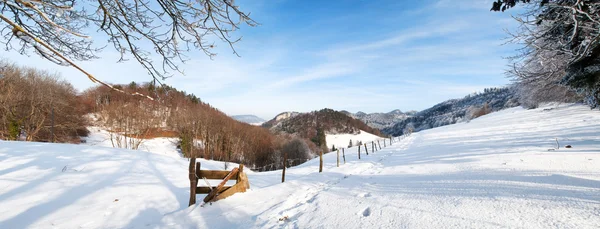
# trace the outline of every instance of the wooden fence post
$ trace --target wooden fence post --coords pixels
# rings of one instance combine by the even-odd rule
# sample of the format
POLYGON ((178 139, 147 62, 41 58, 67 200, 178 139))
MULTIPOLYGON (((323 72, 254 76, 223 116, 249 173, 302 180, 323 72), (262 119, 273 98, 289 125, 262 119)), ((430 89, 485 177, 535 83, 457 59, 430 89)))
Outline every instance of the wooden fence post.
POLYGON ((323 152, 321 149, 320 154, 320 159, 319 172, 321 173, 323 169, 323 152))
POLYGON ((201 178, 197 175, 198 173, 199 170, 200 172, 200 166, 201 166, 200 162, 196 162, 195 174, 196 182, 196 187, 198 184, 198 180, 201 178))
POLYGON ((285 179, 285 173, 287 165, 287 152, 285 152, 284 155, 283 167, 282 176, 282 183, 284 183, 285 179))
POLYGON ((375 152, 375 148, 374 141, 372 141, 372 152, 374 153, 375 152))
POLYGON ((364 143, 364 147, 366 152, 366 155, 369 155, 368 150, 366 143, 364 143))
POLYGON ((359 143, 358 147, 359 145, 358 150, 358 158, 360 161, 361 157, 360 152, 361 146, 359 143))
POLYGON ((345 155, 345 151, 343 147, 342 149, 342 153, 344 165, 346 162, 345 155))
POLYGON ((189 205, 187 206, 191 206, 195 204, 196 202, 196 191, 197 183, 195 165, 196 167, 196 158, 190 158, 189 169, 190 190, 190 194, 189 205))
POLYGON ((339 149, 337 149, 337 167, 339 167, 339 160, 340 162, 339 157, 339 149))
POLYGON ((383 139, 384 145, 384 147, 388 147, 386 145, 386 141, 385 140, 387 139, 383 139))
POLYGON ((393 143, 393 137, 390 137, 390 145, 394 144, 393 143))
POLYGON ((378 147, 379 145, 379 150, 381 150, 381 146, 379 140, 377 140, 378 145, 377 143, 378 147))

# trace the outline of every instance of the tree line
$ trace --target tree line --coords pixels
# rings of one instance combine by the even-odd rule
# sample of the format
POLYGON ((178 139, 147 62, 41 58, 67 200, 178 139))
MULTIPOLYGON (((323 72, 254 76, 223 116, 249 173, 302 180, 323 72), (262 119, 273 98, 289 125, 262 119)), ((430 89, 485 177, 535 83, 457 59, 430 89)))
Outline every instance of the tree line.
POLYGON ((48 142, 80 143, 81 138, 89 135, 87 127, 92 125, 99 126, 108 131, 110 140, 114 147, 132 149, 137 149, 145 139, 157 137, 170 137, 178 139, 179 148, 184 157, 194 157, 247 164, 251 168, 280 163, 283 159, 283 153, 287 151, 289 160, 305 161, 315 156, 318 148, 311 140, 286 133, 275 134, 265 128, 236 121, 196 96, 166 85, 157 85, 153 83, 132 83, 125 85, 111 85, 125 93, 102 86, 93 87, 80 93, 69 83, 57 75, 27 67, 22 67, 6 62, 0 62, 0 139, 48 142), (150 95, 154 100, 132 95, 136 93, 150 95))
POLYGON ((337 134, 341 133, 358 134, 362 131, 365 131, 378 136, 383 136, 379 130, 371 127, 359 120, 351 117, 342 112, 326 108, 321 110, 307 113, 301 113, 289 118, 285 119, 276 125, 272 126, 271 129, 280 133, 284 133, 293 134, 302 138, 309 139, 320 149, 318 150, 328 151, 326 143, 326 134, 337 134))
POLYGON ((520 105, 518 96, 514 86, 502 88, 487 88, 481 93, 476 93, 470 94, 460 99, 453 99, 442 102, 422 111, 420 111, 409 117, 397 123, 390 127, 384 128, 382 131, 387 134, 397 136, 414 132, 452 124, 463 121, 468 121, 486 114, 508 108, 515 107, 520 105))
POLYGON ((114 85, 127 93, 122 93, 100 86, 86 90, 81 96, 86 106, 86 112, 98 114, 99 119, 96 124, 101 125, 115 135, 114 142, 123 142, 116 147, 136 148, 143 139, 158 137, 175 137, 179 139, 178 146, 184 157, 193 157, 247 164, 250 168, 263 166, 281 161, 283 149, 294 149, 294 152, 288 152, 291 159, 299 158, 306 159, 311 158, 316 147, 309 144, 309 140, 295 137, 288 134, 273 134, 268 129, 237 121, 193 95, 166 85, 156 85, 152 83, 146 83, 140 84, 133 82, 127 85, 114 85), (153 97, 155 101, 150 101, 141 97, 128 95, 140 93, 153 97))
POLYGON ((85 112, 76 90, 71 84, 50 73, 30 68, 20 67, 7 62, 0 62, 0 138, 8 140, 19 140, 49 142, 67 142, 78 143, 81 136, 87 136, 88 132, 86 128, 87 122, 83 116, 85 112))

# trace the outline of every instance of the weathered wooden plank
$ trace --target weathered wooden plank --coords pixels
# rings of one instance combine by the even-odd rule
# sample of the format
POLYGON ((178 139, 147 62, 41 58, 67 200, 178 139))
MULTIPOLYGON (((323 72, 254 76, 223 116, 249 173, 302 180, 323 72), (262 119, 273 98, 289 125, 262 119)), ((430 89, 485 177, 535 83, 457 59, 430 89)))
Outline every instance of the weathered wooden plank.
POLYGON ((239 183, 241 180, 241 175, 245 175, 243 173, 244 165, 242 164, 239 165, 238 175, 236 179, 237 180, 236 183, 239 183))
MULTIPOLYGON (((208 187, 197 187, 196 190, 196 194, 207 194, 211 192, 211 189, 208 187)), ((221 192, 221 193, 230 188, 232 186, 224 186, 222 191, 221 192)), ((215 186, 211 188, 213 188, 213 189, 217 187, 215 186)))
MULTIPOLYGON (((238 174, 239 168, 234 168, 229 174, 224 177, 222 182, 221 182, 204 198, 204 202, 207 203, 205 202, 213 201, 214 197, 215 197, 221 192, 227 181, 231 179, 233 176, 238 174)), ((203 170, 201 174, 203 174, 204 171, 203 170)))
POLYGON ((191 206, 195 204, 196 202, 196 193, 197 181, 195 174, 196 174, 195 170, 196 162, 196 158, 191 158, 189 164, 189 171, 190 189, 190 193, 189 206, 191 206))
POLYGON ((238 173, 239 174, 238 176, 237 183, 231 187, 226 190, 225 190, 214 198, 213 201, 217 201, 223 199, 224 199, 233 195, 236 193, 240 193, 244 192, 248 189, 250 188, 249 182, 247 177, 245 173, 243 173, 243 165, 240 165, 238 173))
MULTIPOLYGON (((201 163, 200 162, 196 162, 196 167, 194 172, 195 174, 193 175, 198 175, 196 174, 198 170, 199 171, 200 171, 201 165, 201 163)), ((196 180, 196 185, 198 185, 198 181, 200 178, 201 177, 195 176, 196 180)))
POLYGON ((323 152, 321 149, 320 153, 319 158, 320 156, 319 172, 320 174, 323 170, 323 152))
POLYGON ((225 190, 213 199, 212 201, 217 201, 231 196, 237 193, 245 192, 246 190, 243 183, 239 183, 229 188, 226 190, 225 190))
POLYGON ((245 173, 240 173, 239 178, 240 176, 238 183, 241 183, 244 188, 243 191, 244 192, 248 189, 250 189, 250 185, 247 177, 245 173))
POLYGON ((283 165, 282 176, 282 181, 280 182, 284 183, 285 181, 285 173, 287 165, 287 152, 285 152, 284 155, 283 165))
MULTIPOLYGON (((216 179, 221 180, 225 178, 230 172, 231 171, 212 170, 201 170, 196 172, 199 178, 201 178, 205 177, 208 179, 216 179)), ((237 173, 230 179, 237 179, 238 175, 237 173)))
POLYGON ((339 167, 340 158, 339 149, 337 149, 337 167, 339 167))

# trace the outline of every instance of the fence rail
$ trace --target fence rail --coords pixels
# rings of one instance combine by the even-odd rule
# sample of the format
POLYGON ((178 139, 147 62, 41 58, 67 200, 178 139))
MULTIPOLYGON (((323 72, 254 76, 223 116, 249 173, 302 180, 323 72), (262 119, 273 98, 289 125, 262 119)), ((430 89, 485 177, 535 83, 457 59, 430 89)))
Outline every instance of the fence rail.
MULTIPOLYGON (((392 146, 394 142, 400 142, 410 134, 406 134, 408 135, 404 135, 396 137, 377 139, 371 142, 372 149, 371 153, 373 154, 377 151, 382 150, 380 140, 384 140, 383 141, 384 148, 388 146, 387 142, 389 142, 389 146, 392 146)), ((367 143, 361 144, 358 145, 357 156, 358 160, 362 159, 361 158, 361 146, 363 146, 367 156, 369 155, 367 145, 367 143)), ((323 154, 322 150, 319 154, 319 173, 323 172, 323 165, 324 163, 323 158, 323 154)), ((282 177, 282 183, 285 182, 285 172, 287 166, 286 162, 290 159, 287 159, 287 153, 283 164, 282 177)), ((336 152, 336 167, 340 167, 340 152, 339 154, 340 149, 334 150, 327 153, 336 152)), ((342 152, 343 161, 345 165, 346 160, 345 153, 345 148, 341 148, 342 152)), ((307 161, 312 159, 301 159, 307 161)))
MULTIPOLYGON (((351 150, 355 148, 359 149, 356 155, 357 155, 358 159, 362 159, 360 153, 364 150, 366 154, 373 153, 382 149, 380 140, 383 140, 384 144, 384 148, 393 145, 393 143, 398 142, 404 139, 408 134, 407 135, 397 136, 399 137, 382 138, 378 139, 368 142, 362 143, 356 147, 337 148, 336 150, 322 153, 324 155, 341 150, 342 162, 344 165, 346 162, 346 152, 351 150), (369 144, 371 146, 369 150, 368 148, 369 144)), ((313 159, 319 157, 320 152, 318 152, 317 156, 313 158, 309 159, 295 158, 297 159, 290 159, 285 156, 283 161, 272 163, 266 165, 260 166, 255 166, 249 169, 256 172, 262 172, 278 170, 278 169, 294 167, 300 165, 313 159)), ((336 160, 340 160, 339 158, 336 160)))

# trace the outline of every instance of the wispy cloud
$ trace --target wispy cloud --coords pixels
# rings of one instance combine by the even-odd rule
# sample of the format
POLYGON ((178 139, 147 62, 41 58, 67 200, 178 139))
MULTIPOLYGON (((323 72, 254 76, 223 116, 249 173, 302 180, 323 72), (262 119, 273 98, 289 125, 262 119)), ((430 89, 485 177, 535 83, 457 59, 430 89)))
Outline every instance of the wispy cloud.
POLYGON ((397 34, 385 39, 373 41, 365 44, 352 44, 345 47, 330 49, 322 53, 327 56, 337 56, 360 52, 370 51, 387 48, 391 46, 397 46, 421 39, 436 36, 443 36, 460 31, 470 24, 462 20, 456 20, 454 21, 443 22, 441 26, 439 24, 431 22, 429 24, 420 26, 420 27, 403 30, 397 33, 397 34))
POLYGON ((328 63, 320 65, 304 70, 299 74, 286 77, 282 75, 282 79, 276 81, 263 88, 266 89, 278 89, 292 86, 299 83, 304 83, 312 81, 350 75, 348 74, 356 73, 359 68, 355 65, 352 65, 344 63, 328 63))

